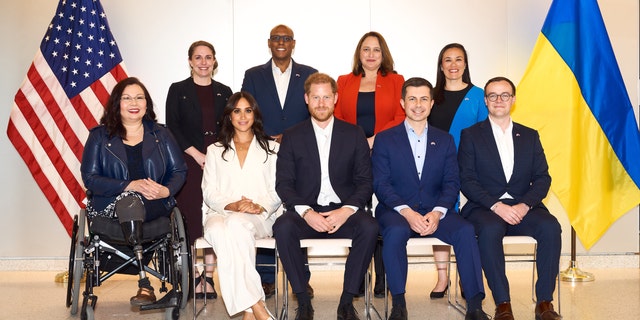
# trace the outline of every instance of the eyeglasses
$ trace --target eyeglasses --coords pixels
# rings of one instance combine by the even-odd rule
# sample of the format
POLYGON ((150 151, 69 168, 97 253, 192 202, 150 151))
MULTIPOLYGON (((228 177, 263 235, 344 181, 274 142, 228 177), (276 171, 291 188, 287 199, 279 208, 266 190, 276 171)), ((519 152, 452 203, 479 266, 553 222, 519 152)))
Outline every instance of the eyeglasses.
POLYGON ((292 36, 271 35, 269 39, 273 42, 280 42, 281 40, 284 42, 290 42, 294 40, 292 36))
POLYGON ((506 102, 510 100, 513 96, 512 94, 508 93, 505 92, 500 94, 492 93, 486 96, 487 99, 492 102, 496 102, 498 99, 499 96, 502 102, 506 102))
POLYGON ((134 102, 135 101, 136 103, 140 103, 146 100, 146 97, 143 95, 141 95, 133 97, 127 95, 123 95, 120 100, 125 103, 128 104, 130 104, 134 102))

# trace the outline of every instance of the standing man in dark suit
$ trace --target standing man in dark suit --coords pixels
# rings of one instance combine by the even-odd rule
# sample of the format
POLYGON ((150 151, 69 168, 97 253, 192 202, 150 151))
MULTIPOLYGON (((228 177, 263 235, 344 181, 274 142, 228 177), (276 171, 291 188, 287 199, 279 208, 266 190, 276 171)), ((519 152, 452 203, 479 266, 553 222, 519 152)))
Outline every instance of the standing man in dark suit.
POLYGON ((548 192, 551 182, 545 155, 537 131, 512 121, 510 115, 511 107, 515 101, 515 86, 508 78, 497 77, 489 80, 484 88, 485 100, 489 113, 488 119, 462 131, 458 155, 462 192, 469 199, 460 213, 474 225, 477 234, 483 268, 496 305, 494 320, 505 320, 514 319, 510 303, 509 286, 505 271, 505 264, 502 240, 504 236, 513 235, 531 236, 537 240, 537 266, 538 278, 536 286, 537 305, 535 309, 535 320, 553 320, 562 318, 553 308, 551 303, 559 268, 559 259, 561 251, 561 227, 557 220, 542 203, 548 192))
POLYGON ((311 118, 285 131, 278 155, 276 175, 276 190, 285 205, 286 212, 276 220, 273 230, 282 263, 298 301, 296 320, 314 319, 310 298, 305 288, 308 281, 305 272, 305 258, 300 248, 300 240, 311 238, 352 238, 352 246, 346 261, 343 288, 338 309, 338 319, 359 319, 352 303, 354 295, 358 294, 360 285, 372 257, 378 233, 378 226, 374 218, 363 210, 372 194, 371 166, 368 143, 361 128, 337 119, 332 115, 337 98, 337 83, 327 74, 315 73, 305 81, 305 97, 311 118))
POLYGON ((411 78, 403 83, 400 103, 406 114, 405 120, 400 124, 378 134, 373 146, 372 159, 374 183, 374 190, 379 202, 376 208, 376 215, 383 240, 382 255, 386 271, 388 286, 392 296, 392 309, 389 320, 404 320, 408 319, 405 297, 408 263, 406 245, 409 238, 432 236, 452 245, 454 249, 463 289, 467 297, 467 320, 489 319, 482 309, 484 293, 480 256, 473 226, 456 213, 454 206, 456 204, 460 186, 455 143, 451 135, 428 124, 427 120, 434 102, 432 98, 433 86, 424 78, 411 78))
MULTIPOLYGON (((263 114, 263 122, 265 133, 280 143, 283 131, 309 118, 309 113, 304 98, 304 82, 310 74, 317 72, 314 68, 297 63, 291 58, 296 42, 292 29, 285 25, 278 25, 271 30, 267 45, 271 49, 272 58, 265 64, 248 69, 245 73, 241 90, 248 92, 255 98, 263 114)), ((257 268, 261 278, 266 297, 272 296, 275 291, 275 270, 271 267, 262 266, 257 268)), ((256 265, 275 264, 275 253, 273 249, 257 249, 256 265)), ((313 289, 308 285, 309 294, 313 297, 313 289)), ((311 276, 307 269, 307 277, 311 276)))
POLYGON ((318 71, 310 66, 296 63, 291 57, 296 43, 292 29, 285 25, 278 25, 271 30, 268 45, 273 57, 265 64, 248 69, 245 73, 241 90, 251 93, 255 98, 262 111, 265 132, 279 142, 283 132, 294 125, 309 118, 309 114, 304 98, 304 83, 309 75, 318 71))

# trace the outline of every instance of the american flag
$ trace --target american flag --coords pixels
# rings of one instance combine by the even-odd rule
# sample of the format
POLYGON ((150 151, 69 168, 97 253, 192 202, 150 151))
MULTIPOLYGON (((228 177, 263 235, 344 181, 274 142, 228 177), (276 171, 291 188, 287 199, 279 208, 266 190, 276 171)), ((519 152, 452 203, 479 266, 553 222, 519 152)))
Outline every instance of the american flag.
POLYGON ((73 223, 72 217, 84 206, 85 193, 79 170, 84 145, 90 129, 97 125, 111 91, 117 82, 127 77, 126 71, 116 43, 110 31, 106 16, 99 0, 61 0, 22 85, 15 96, 7 131, 9 139, 22 157, 35 180, 65 228, 70 235, 73 223))

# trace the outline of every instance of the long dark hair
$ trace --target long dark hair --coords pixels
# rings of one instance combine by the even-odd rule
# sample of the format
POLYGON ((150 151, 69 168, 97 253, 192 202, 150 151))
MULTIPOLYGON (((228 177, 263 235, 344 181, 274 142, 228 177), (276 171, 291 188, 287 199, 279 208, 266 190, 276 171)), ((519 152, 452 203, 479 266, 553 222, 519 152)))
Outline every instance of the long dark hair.
POLYGON ((107 102, 103 116, 100 120, 100 124, 106 125, 105 126, 110 138, 116 136, 126 140, 126 130, 123 126, 120 111, 120 106, 122 94, 125 88, 131 85, 139 85, 142 89, 144 93, 146 102, 146 112, 143 118, 145 120, 156 122, 156 115, 153 109, 153 101, 148 91, 142 82, 137 77, 130 77, 121 81, 115 85, 107 102))
POLYGON ((467 51, 464 46, 458 43, 451 43, 442 48, 439 54, 438 58, 437 67, 437 76, 436 83, 434 89, 434 100, 435 104, 441 104, 444 100, 444 88, 446 83, 446 79, 444 73, 442 69, 442 61, 444 53, 449 49, 454 48, 460 49, 463 53, 464 57, 465 69, 462 76, 462 81, 469 85, 473 85, 470 78, 470 75, 467 51))
POLYGON ((361 62, 360 57, 360 52, 362 48, 364 40, 369 37, 374 37, 378 39, 380 45, 382 56, 382 60, 378 72, 380 72, 382 76, 386 76, 389 73, 397 73, 394 69, 394 61, 391 55, 390 50, 383 36, 379 33, 374 31, 369 32, 364 34, 359 41, 354 54, 353 59, 353 64, 352 71, 354 75, 362 75, 364 78, 364 69, 361 62))
MULTIPOLYGON (((275 154, 275 150, 270 148, 269 144, 269 140, 273 140, 264 132, 262 116, 256 100, 250 93, 244 91, 233 93, 229 99, 223 111, 222 122, 217 142, 225 148, 222 154, 223 160, 225 154, 229 149, 233 149, 230 144, 235 134, 235 129, 231 121, 231 114, 241 99, 246 99, 252 109, 254 118, 252 129, 253 133, 261 148, 265 151, 266 155, 275 154)), ((267 158, 266 156, 265 161, 266 163, 267 158)))

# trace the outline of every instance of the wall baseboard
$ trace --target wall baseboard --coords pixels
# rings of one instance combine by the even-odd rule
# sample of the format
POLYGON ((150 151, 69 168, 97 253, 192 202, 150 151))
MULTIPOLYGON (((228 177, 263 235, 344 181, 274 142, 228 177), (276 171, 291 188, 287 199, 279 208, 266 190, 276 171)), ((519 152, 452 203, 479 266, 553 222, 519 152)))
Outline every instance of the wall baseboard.
MULTIPOLYGON (((609 255, 593 255, 577 256, 576 260, 578 267, 584 271, 599 269, 611 269, 640 268, 640 255, 636 253, 629 254, 609 255)), ((0 258, 0 271, 67 271, 69 262, 67 258, 55 258, 0 258)), ((334 259, 317 257, 310 258, 311 270, 323 270, 342 269, 343 265, 335 264, 327 266, 321 265, 313 265, 314 262, 322 263, 336 260, 334 259)), ((524 269, 531 268, 531 263, 507 263, 507 269, 524 269)), ((562 271, 569 267, 570 261, 570 256, 562 255, 560 262, 560 270, 562 271)), ((431 257, 411 257, 409 261, 433 261, 431 257)), ((429 269, 434 268, 433 265, 427 264, 410 266, 411 268, 422 269, 429 269)))

